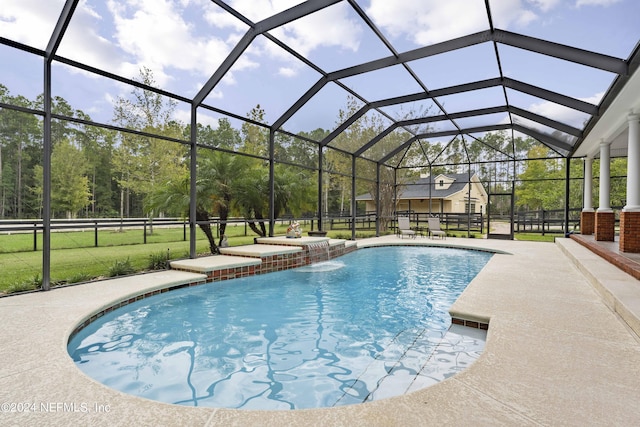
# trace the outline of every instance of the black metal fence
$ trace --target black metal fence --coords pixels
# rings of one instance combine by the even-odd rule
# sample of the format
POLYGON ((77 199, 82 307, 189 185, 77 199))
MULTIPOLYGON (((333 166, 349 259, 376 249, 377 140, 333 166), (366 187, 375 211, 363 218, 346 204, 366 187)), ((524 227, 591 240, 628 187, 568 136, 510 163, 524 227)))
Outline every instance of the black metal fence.
MULTIPOLYGON (((546 233, 563 233, 565 229, 565 214, 564 210, 538 210, 534 211, 519 212, 514 217, 514 232, 540 233, 543 235, 546 233)), ((569 214, 568 227, 569 231, 575 231, 579 230, 580 224, 580 218, 581 208, 569 209, 569 214)), ((616 226, 619 226, 619 212, 623 207, 612 207, 616 215, 616 226)))
MULTIPOLYGON (((182 229, 181 240, 187 241, 189 237, 189 223, 187 219, 179 218, 98 218, 94 219, 56 219, 51 221, 51 232, 89 231, 93 233, 93 247, 100 247, 100 232, 119 230, 135 230, 140 231, 140 244, 146 244, 151 231, 152 227, 163 228, 169 227, 182 229)), ((38 241, 44 230, 42 219, 26 219, 24 220, 0 220, 0 234, 32 234, 33 239, 32 251, 39 251, 38 241)), ((248 221, 243 218, 231 218, 225 221, 213 217, 209 222, 215 235, 219 237, 221 223, 234 226, 242 226, 243 230, 240 235, 248 236, 253 233, 248 226, 248 221)), ((336 215, 323 218, 324 230, 350 230, 353 219, 349 216, 336 215)), ((318 217, 304 217, 300 218, 288 217, 276 219, 276 224, 287 225, 294 221, 300 222, 305 230, 309 231, 317 229, 318 223, 318 217)), ((375 214, 365 214, 355 217, 355 225, 357 230, 375 230, 375 214)))
MULTIPOLYGON (((93 231, 93 246, 98 248, 100 231, 119 229, 140 230, 140 242, 146 245, 151 227, 164 227, 183 228, 182 240, 187 241, 189 224, 187 220, 182 218, 104 218, 100 219, 77 219, 67 220, 59 219, 51 221, 51 232, 70 231, 93 231)), ((447 231, 463 231, 483 234, 486 227, 486 216, 480 213, 436 213, 432 214, 412 211, 398 211, 390 223, 391 229, 396 229, 396 215, 408 215, 412 226, 427 228, 429 216, 440 218, 441 229, 447 231)), ((539 210, 535 211, 519 212, 514 216, 514 231, 533 233, 562 233, 564 229, 564 210, 539 210)), ((356 230, 375 230, 377 217, 375 213, 368 212, 356 215, 355 219, 351 215, 331 214, 323 218, 323 230, 351 230, 353 224, 356 230)), ((31 233, 33 237, 33 250, 38 251, 38 234, 42 234, 43 230, 42 220, 34 219, 30 220, 0 220, 0 234, 31 233)), ((300 221, 308 232, 317 229, 318 217, 288 218, 290 217, 277 218, 276 223, 287 224, 293 221, 300 221)), ((581 209, 571 209, 569 213, 569 230, 579 230, 581 209)), ((250 234, 247 221, 243 218, 233 218, 224 222, 230 225, 243 225, 245 237, 250 234)), ((219 234, 219 225, 223 222, 215 218, 209 222, 219 234)), ((510 221, 510 217, 497 218, 506 222, 510 221)), ((615 213, 619 212, 620 207, 613 207, 615 213)), ((620 220, 616 214, 616 224, 620 220)))
MULTIPOLYGON (((149 231, 152 227, 183 227, 183 240, 187 240, 188 221, 177 218, 131 218, 123 219, 103 218, 101 219, 81 219, 61 220, 63 219, 52 220, 50 228, 52 232, 72 231, 82 231, 91 230, 94 235, 94 247, 99 247, 99 230, 128 229, 126 230, 137 229, 141 231, 141 243, 146 244, 149 231)), ((4 220, 0 221, 0 233, 6 234, 17 233, 29 233, 33 234, 33 251, 38 251, 38 234, 42 233, 44 229, 42 220, 38 219, 31 220, 4 220)))
MULTIPOLYGON (((355 230, 375 230, 376 226, 376 219, 377 217, 375 213, 357 214, 354 219, 351 215, 341 214, 331 214, 324 218, 323 219, 323 223, 328 225, 328 230, 351 230, 353 222, 355 225, 355 230)), ((312 224, 313 226, 313 219, 312 224)))

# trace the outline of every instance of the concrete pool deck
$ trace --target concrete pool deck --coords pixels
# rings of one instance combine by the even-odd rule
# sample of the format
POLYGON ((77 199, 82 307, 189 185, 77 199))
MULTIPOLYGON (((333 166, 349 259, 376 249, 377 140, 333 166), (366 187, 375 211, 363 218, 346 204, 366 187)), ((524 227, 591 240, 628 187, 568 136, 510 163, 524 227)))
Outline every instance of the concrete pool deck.
POLYGON ((388 236, 358 241, 359 247, 383 244, 421 244, 483 248, 505 252, 494 256, 453 306, 452 311, 461 316, 488 319, 490 323, 485 350, 478 360, 466 370, 440 383, 406 395, 357 405, 320 409, 288 411, 253 411, 175 406, 133 397, 111 389, 87 377, 76 367, 65 349, 70 332, 91 315, 116 302, 177 284, 202 281, 202 274, 177 271, 165 271, 9 297, 0 298, 0 404, 0 425, 60 425, 223 426, 343 425, 348 426, 499 425, 601 425, 634 426, 640 423, 640 340, 633 330, 633 320, 640 312, 640 281, 622 272, 570 239, 559 239, 557 243, 522 242, 452 238, 446 240, 408 239, 388 236))

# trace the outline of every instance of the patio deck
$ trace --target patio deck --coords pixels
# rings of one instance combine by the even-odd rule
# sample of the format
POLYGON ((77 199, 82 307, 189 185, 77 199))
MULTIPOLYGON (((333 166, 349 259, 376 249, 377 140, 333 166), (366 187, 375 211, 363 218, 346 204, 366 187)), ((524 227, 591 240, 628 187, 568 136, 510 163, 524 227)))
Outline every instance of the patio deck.
POLYGON ((387 236, 359 241, 359 247, 383 244, 461 246, 499 251, 472 282, 450 310, 458 315, 490 319, 485 350, 481 357, 465 371, 433 386, 405 395, 364 404, 331 408, 289 411, 252 411, 215 408, 196 408, 165 404, 129 396, 98 383, 81 373, 65 351, 69 334, 91 315, 117 302, 169 286, 200 281, 203 276, 196 273, 166 271, 4 298, 0 298, 0 357, 4 362, 0 367, 0 425, 127 425, 154 426, 281 425, 418 426, 430 424, 455 425, 638 425, 640 421, 640 339, 593 284, 615 272, 615 286, 624 285, 629 293, 619 296, 627 303, 633 302, 640 291, 640 282, 595 256, 571 239, 559 239, 557 243, 521 242, 476 239, 410 240, 387 236), (24 403, 35 404, 26 410, 24 403))

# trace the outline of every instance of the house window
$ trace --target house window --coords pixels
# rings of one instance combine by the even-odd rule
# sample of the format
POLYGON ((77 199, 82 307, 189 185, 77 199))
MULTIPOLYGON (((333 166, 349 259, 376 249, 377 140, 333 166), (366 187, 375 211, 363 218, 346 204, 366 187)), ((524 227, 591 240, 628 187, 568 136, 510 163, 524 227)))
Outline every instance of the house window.
POLYGON ((440 187, 444 187, 444 180, 439 180, 439 185, 440 187))
POLYGON ((475 202, 473 202, 470 204, 467 202, 465 202, 465 213, 469 214, 469 204, 471 209, 470 213, 476 213, 476 206, 475 202))

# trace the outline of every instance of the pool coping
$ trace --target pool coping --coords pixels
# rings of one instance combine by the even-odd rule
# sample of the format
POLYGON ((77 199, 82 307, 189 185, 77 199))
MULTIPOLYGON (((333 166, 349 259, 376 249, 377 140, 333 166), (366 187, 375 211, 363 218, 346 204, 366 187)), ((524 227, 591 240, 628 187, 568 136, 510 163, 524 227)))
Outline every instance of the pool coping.
POLYGON ((253 266, 262 264, 260 259, 252 259, 248 257, 237 256, 226 254, 222 255, 201 257, 200 258, 171 261, 170 264, 172 269, 176 270, 206 273, 217 269, 228 268, 233 268, 253 266))
POLYGON ((277 255, 300 252, 304 249, 300 246, 284 245, 264 244, 260 244, 238 246, 223 248, 220 249, 222 255, 225 256, 233 255, 255 257, 259 257, 277 255))
MULTIPOLYGON (((640 374, 640 344, 637 338, 603 302, 585 277, 556 245, 550 243, 495 241, 476 239, 449 239, 441 245, 461 247, 481 248, 500 251, 483 269, 451 308, 453 312, 490 319, 485 353, 465 371, 440 383, 407 395, 346 407, 288 411, 257 411, 183 407, 155 402, 123 394, 97 383, 80 372, 66 353, 66 343, 70 334, 89 314, 118 300, 158 290, 170 283, 201 280, 202 275, 177 271, 152 273, 0 299, 1 340, 0 357, 7 362, 0 366, 0 401, 9 403, 30 402, 46 405, 35 410, 0 414, 0 424, 29 425, 39 424, 154 425, 274 425, 293 424, 316 425, 424 425, 425 421, 452 424, 496 424, 524 425, 557 424, 630 424, 640 419, 638 378, 640 374)), ((406 244, 407 240, 388 236, 358 241, 358 246, 406 244)), ((437 246, 441 243, 425 240, 425 244, 437 246)))

